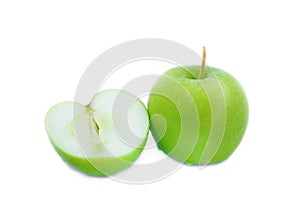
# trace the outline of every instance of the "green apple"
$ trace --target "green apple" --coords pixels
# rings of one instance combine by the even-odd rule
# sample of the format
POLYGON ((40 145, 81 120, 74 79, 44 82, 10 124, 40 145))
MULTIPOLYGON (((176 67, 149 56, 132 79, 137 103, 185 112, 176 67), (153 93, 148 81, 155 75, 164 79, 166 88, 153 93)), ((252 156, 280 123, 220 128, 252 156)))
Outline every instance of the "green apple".
POLYGON ((192 165, 201 165, 217 163, 225 160, 233 153, 241 141, 247 127, 248 115, 248 105, 246 96, 244 90, 237 80, 223 70, 201 65, 203 66, 191 66, 174 68, 168 71, 157 80, 152 89, 149 99, 148 106, 148 110, 150 117, 150 128, 159 148, 174 159, 192 165))
POLYGON ((96 94, 88 106, 72 102, 62 102, 52 107, 48 112, 45 119, 45 125, 48 136, 57 153, 61 156, 63 160, 79 170, 87 174, 97 176, 108 176, 119 172, 130 166, 138 157, 142 151, 147 139, 149 128, 148 112, 142 102, 136 97, 128 92, 116 90, 107 90, 96 94))

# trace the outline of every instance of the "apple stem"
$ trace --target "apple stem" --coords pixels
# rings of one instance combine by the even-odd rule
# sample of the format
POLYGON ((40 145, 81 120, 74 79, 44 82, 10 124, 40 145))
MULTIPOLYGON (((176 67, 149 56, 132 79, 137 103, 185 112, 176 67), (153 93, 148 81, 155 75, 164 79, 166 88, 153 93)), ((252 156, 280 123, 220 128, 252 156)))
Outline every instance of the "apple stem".
POLYGON ((91 108, 90 103, 85 107, 87 107, 89 115, 91 118, 91 120, 97 133, 99 133, 99 130, 100 128, 94 117, 93 113, 93 109, 91 108))
POLYGON ((203 47, 202 62, 200 72, 199 79, 202 79, 204 72, 205 63, 206 59, 206 47, 203 47))
POLYGON ((99 126, 93 116, 92 119, 93 122, 97 133, 99 133, 99 128, 100 130, 99 126))

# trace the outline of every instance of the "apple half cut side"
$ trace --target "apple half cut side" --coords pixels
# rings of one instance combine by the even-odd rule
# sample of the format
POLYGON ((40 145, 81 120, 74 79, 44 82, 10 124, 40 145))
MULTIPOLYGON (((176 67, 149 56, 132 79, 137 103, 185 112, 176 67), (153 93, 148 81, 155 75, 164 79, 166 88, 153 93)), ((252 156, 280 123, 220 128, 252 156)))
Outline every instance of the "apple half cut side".
POLYGON ((52 107, 48 112, 45 119, 45 125, 48 136, 57 153, 61 156, 63 160, 84 173, 95 176, 107 176, 115 174, 129 167, 140 155, 147 140, 149 129, 149 120, 148 113, 143 103, 136 97, 128 92, 117 90, 105 90, 95 95, 88 106, 83 105, 69 101, 60 103, 52 107))

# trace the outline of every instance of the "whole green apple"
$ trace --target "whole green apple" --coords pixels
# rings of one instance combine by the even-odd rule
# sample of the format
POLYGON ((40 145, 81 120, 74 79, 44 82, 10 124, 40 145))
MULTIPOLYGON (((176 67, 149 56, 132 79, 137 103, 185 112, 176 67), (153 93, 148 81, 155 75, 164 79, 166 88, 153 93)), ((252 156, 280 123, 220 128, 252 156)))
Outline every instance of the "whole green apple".
POLYGON ((246 96, 242 87, 237 80, 223 70, 207 66, 191 66, 174 68, 168 71, 157 80, 153 87, 149 98, 148 107, 150 118, 150 128, 159 148, 174 159, 188 164, 197 165, 201 165, 217 163, 225 160, 233 153, 241 141, 246 130, 248 118, 248 105, 246 96))

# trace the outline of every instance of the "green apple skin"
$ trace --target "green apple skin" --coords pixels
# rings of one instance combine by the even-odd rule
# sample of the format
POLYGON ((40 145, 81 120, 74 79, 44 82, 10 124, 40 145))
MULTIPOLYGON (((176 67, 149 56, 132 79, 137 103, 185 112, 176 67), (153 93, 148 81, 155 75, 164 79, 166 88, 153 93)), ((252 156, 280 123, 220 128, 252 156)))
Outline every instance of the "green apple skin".
MULTIPOLYGON (((198 79, 201 66, 189 66, 185 67, 178 67, 171 69, 164 74, 157 80, 152 89, 148 103, 148 110, 150 118, 150 129, 157 143, 157 147, 174 159, 190 165, 201 165, 218 163, 227 159, 235 150, 241 141, 246 130, 248 119, 248 102, 244 90, 237 80, 223 70, 212 67, 205 67, 202 79, 198 79), (216 120, 224 115, 224 122, 219 124, 224 124, 224 128, 219 146, 210 146, 217 149, 210 158, 204 158, 204 151, 211 150, 206 148, 208 140, 221 137, 210 137, 210 133, 216 127, 212 127, 212 116, 211 101, 216 99, 208 96, 204 85, 210 86, 212 82, 219 85, 220 90, 210 93, 216 96, 222 97, 225 104, 225 111, 221 110, 217 110, 214 116, 216 120), (185 94, 178 89, 178 86, 182 87, 191 97, 196 107, 196 113, 199 120, 190 119, 188 114, 180 116, 178 109, 184 109, 188 111, 191 106, 188 99, 185 94), (181 132, 194 135, 182 137, 181 144, 177 145, 181 132), (181 125, 184 120, 189 124, 183 129, 181 125), (199 125, 199 132, 195 135, 194 129, 199 125), (157 114, 164 120, 157 120, 157 114), (195 142, 189 141, 194 138, 195 142), (184 156, 184 152, 189 152, 184 156)), ((213 125, 217 127, 218 123, 213 125)), ((218 103, 213 104, 218 105, 218 103)))
MULTIPOLYGON (((105 90, 95 95, 90 104, 86 106, 70 101, 62 102, 55 105, 47 112, 45 119, 45 126, 48 137, 55 150, 63 160, 74 168, 88 175, 95 176, 110 176, 122 171, 131 166, 133 162, 137 159, 143 150, 147 140, 149 131, 149 118, 147 110, 143 103, 136 97, 124 91, 120 92, 136 100, 140 109, 140 113, 143 117, 143 120, 137 122, 143 127, 142 131, 142 139, 139 139, 139 144, 133 147, 130 147, 128 151, 126 151, 120 155, 116 155, 112 153, 103 155, 98 153, 104 151, 100 149, 102 145, 102 143, 97 132, 94 134, 89 125, 90 119, 98 110, 93 108, 93 104, 102 97, 112 94, 113 97, 120 90, 105 90), (88 152, 89 147, 79 144, 77 134, 81 136, 81 132, 75 132, 74 127, 70 124, 74 123, 74 118, 78 118, 86 116, 87 120, 82 120, 82 124, 78 124, 78 129, 84 129, 81 131, 88 131, 87 134, 92 135, 85 138, 89 143, 87 146, 95 144, 88 138, 97 138, 95 152, 99 152, 94 155, 88 152), (74 111, 75 107, 79 111, 74 111), (64 136, 65 140, 60 137, 64 136)), ((113 146, 116 153, 122 146, 113 146)), ((101 123, 100 130, 103 127, 101 123)), ((110 100, 109 96, 106 100, 110 100)), ((93 120, 100 120, 97 118, 93 120)), ((100 113, 97 117, 100 115, 103 118, 100 113)), ((135 115, 131 115, 132 118, 135 115)))
POLYGON ((93 176, 109 176, 117 173, 130 167, 133 162, 138 158, 143 150, 144 146, 145 146, 146 140, 138 147, 132 152, 122 157, 118 158, 112 158, 108 157, 104 158, 92 158, 86 159, 83 154, 82 157, 77 157, 70 154, 66 152, 59 148, 60 147, 49 138, 51 143, 55 150, 60 156, 62 160, 69 164, 74 168, 88 175, 93 176), (105 171, 101 173, 99 170, 105 171), (95 168, 98 167, 99 169, 95 168))

